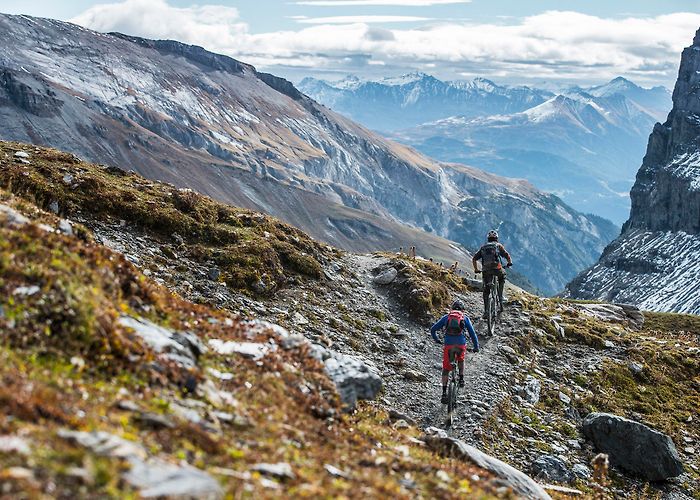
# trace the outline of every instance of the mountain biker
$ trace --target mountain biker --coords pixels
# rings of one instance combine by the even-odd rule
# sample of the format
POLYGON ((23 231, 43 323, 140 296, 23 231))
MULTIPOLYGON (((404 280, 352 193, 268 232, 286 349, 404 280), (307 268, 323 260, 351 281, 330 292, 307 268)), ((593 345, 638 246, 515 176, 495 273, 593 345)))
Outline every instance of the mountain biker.
POLYGON ((498 277, 499 314, 503 311, 503 291, 506 277, 506 273, 502 266, 501 257, 505 258, 507 262, 506 267, 512 267, 512 260, 510 255, 502 244, 498 242, 499 236, 497 230, 490 230, 487 235, 487 241, 474 255, 472 261, 475 273, 483 272, 482 276, 484 287, 483 295, 484 305, 484 313, 481 319, 487 319, 490 298, 488 285, 494 275, 498 277), (483 271, 478 271, 477 261, 482 260, 482 267, 483 271))
POLYGON ((479 352, 479 345, 477 337, 469 317, 464 312, 464 304, 459 300, 455 300, 451 308, 450 312, 442 317, 431 327, 430 332, 433 339, 438 345, 444 345, 443 349, 442 380, 442 393, 441 404, 447 404, 447 386, 449 374, 452 369, 449 357, 450 350, 456 350, 456 360, 458 361, 459 377, 459 386, 464 387, 464 364, 466 349, 466 343, 465 330, 467 330, 474 347, 472 352, 479 352), (445 337, 444 344, 438 339, 437 332, 444 328, 445 330, 445 337))

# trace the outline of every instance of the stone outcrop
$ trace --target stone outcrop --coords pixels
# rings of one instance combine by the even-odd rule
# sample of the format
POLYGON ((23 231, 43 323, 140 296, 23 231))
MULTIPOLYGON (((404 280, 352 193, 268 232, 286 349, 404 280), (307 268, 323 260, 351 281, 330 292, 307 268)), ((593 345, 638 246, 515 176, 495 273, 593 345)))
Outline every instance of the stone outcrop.
POLYGON ((649 481, 660 481, 679 476, 683 471, 683 465, 673 442, 669 436, 650 428, 643 424, 615 415, 604 413, 591 413, 583 420, 583 434, 592 441, 597 450, 609 454, 610 460, 613 465, 639 476, 649 481))
POLYGON ((501 480, 517 494, 525 498, 536 500, 547 500, 551 498, 539 484, 520 471, 505 463, 457 439, 448 436, 444 430, 433 427, 428 427, 423 438, 429 448, 443 456, 451 457, 460 460, 471 462, 492 473, 501 480))
POLYGON ((630 218, 624 225, 621 236, 606 248, 597 264, 582 273, 568 285, 565 295, 583 299, 602 299, 615 302, 632 303, 645 309, 694 313, 700 313, 700 282, 695 264, 700 257, 700 29, 691 45, 683 51, 676 85, 673 94, 673 108, 664 124, 657 123, 650 136, 646 153, 631 192, 632 206, 630 218))

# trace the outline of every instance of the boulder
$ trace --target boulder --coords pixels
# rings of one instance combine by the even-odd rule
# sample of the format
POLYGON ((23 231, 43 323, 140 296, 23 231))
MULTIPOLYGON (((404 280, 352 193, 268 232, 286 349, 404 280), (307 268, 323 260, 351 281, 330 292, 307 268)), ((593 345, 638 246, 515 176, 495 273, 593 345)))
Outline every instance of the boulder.
POLYGON ((492 473, 502 481, 518 495, 533 500, 547 500, 551 498, 539 484, 525 474, 509 465, 461 441, 451 437, 443 430, 433 427, 428 427, 422 439, 430 449, 443 456, 473 463, 478 466, 492 473))
POLYGON ((398 274, 397 270, 393 267, 389 267, 374 278, 374 283, 380 285, 387 285, 393 282, 396 278, 398 274))
POLYGON ((156 352, 184 367, 195 367, 199 356, 207 350, 197 336, 189 332, 178 332, 155 324, 145 319, 122 315, 118 321, 121 326, 130 328, 147 344, 156 352))
POLYGON ((565 483, 571 482, 574 478, 574 474, 569 470, 564 462, 558 457, 551 455, 542 455, 535 460, 532 465, 533 472, 538 479, 542 479, 548 482, 565 483))
POLYGON ((348 410, 353 410, 358 399, 373 399, 378 393, 382 387, 383 382, 376 368, 355 356, 345 355, 314 344, 312 353, 314 357, 323 362, 326 372, 334 383, 342 401, 348 410))
POLYGON ((127 483, 138 489, 140 498, 195 498, 205 500, 212 500, 222 498, 223 492, 218 481, 204 471, 186 464, 174 464, 158 459, 151 459, 146 461, 136 460, 131 460, 131 469, 123 476, 127 483))
POLYGON ((683 472, 683 466, 675 446, 670 437, 643 424, 620 416, 604 413, 591 413, 583 421, 583 433, 595 446, 599 451, 609 454, 611 464, 649 481, 659 481, 678 476, 683 472))

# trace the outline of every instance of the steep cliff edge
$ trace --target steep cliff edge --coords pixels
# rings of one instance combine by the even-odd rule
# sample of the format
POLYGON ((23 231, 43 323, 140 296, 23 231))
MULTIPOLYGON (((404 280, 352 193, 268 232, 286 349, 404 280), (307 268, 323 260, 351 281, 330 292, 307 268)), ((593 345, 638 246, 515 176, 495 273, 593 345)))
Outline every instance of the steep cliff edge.
POLYGON ((634 303, 646 309, 700 313, 700 281, 696 263, 700 257, 700 29, 691 44, 682 53, 678 78, 673 94, 673 108, 664 124, 656 124, 650 136, 647 151, 631 192, 632 206, 630 218, 624 226, 621 236, 607 247, 598 263, 582 273, 568 285, 566 295, 586 299, 599 298, 613 301, 634 303))

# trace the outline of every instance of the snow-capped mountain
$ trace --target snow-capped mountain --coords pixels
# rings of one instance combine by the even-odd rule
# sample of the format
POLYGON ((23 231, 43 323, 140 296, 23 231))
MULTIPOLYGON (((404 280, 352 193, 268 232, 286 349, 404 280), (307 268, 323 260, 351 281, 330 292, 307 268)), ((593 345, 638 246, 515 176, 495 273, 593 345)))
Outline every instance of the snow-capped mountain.
POLYGON ((311 233, 315 238, 355 251, 387 249, 417 245, 421 254, 465 263, 468 257, 458 244, 473 248, 481 243, 487 230, 499 224, 522 272, 542 291, 556 293, 580 270, 591 264, 617 232, 611 224, 576 212, 551 195, 538 191, 526 182, 501 178, 467 166, 438 163, 407 147, 381 137, 316 103, 283 79, 256 71, 251 65, 174 41, 155 41, 114 34, 101 34, 67 23, 24 16, 0 16, 0 138, 55 146, 93 161, 136 168, 143 175, 200 191, 226 202, 271 213, 311 233))
POLYGON ((673 108, 664 124, 655 124, 649 140, 647 151, 631 192, 632 208, 630 217, 624 226, 621 236, 608 246, 597 264, 582 273, 568 285, 566 295, 579 298, 602 298, 613 301, 634 303, 649 310, 689 312, 700 315, 700 281, 697 263, 700 259, 700 101, 698 91, 700 87, 700 29, 691 45, 683 51, 678 79, 673 94, 673 108))
POLYGON ((413 73, 405 75, 375 80, 361 80, 353 75, 332 83, 312 78, 303 79, 299 85, 300 90, 324 105, 357 121, 370 128, 384 133, 406 128, 454 115, 471 117, 522 111, 543 102, 553 94, 549 92, 525 87, 504 87, 482 78, 467 82, 445 82, 424 73, 413 73))
POLYGON ((485 79, 460 82, 442 82, 428 75, 413 74, 394 79, 363 81, 355 77, 332 83, 309 79, 302 81, 301 89, 323 104, 389 136, 442 161, 471 164, 500 175, 525 178, 541 189, 555 193, 576 209, 608 218, 621 225, 629 214, 629 192, 651 125, 666 116, 671 107, 670 92, 662 86, 646 89, 620 77, 603 85, 586 88, 576 87, 564 89, 557 94, 543 89, 501 86, 485 79))

